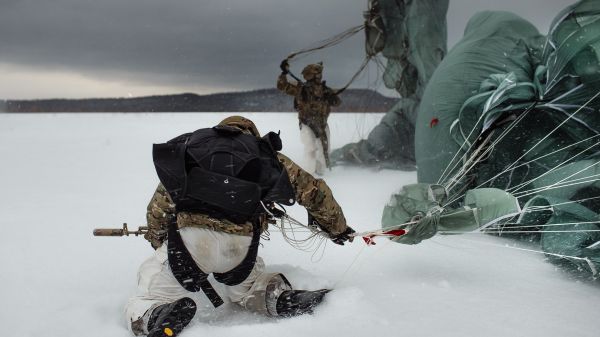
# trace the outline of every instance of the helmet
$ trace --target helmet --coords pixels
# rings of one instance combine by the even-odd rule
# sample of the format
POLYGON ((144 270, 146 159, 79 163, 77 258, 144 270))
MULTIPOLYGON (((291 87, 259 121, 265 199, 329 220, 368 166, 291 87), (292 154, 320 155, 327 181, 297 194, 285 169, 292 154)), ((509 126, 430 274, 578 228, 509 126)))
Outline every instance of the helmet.
POLYGON ((302 71, 302 74, 304 78, 308 81, 314 78, 316 74, 321 74, 323 70, 323 66, 321 61, 319 63, 307 65, 302 71))
POLYGON ((231 116, 222 120, 218 125, 223 125, 232 126, 240 129, 244 132, 252 134, 256 137, 260 137, 260 134, 254 123, 250 120, 241 116, 231 116))

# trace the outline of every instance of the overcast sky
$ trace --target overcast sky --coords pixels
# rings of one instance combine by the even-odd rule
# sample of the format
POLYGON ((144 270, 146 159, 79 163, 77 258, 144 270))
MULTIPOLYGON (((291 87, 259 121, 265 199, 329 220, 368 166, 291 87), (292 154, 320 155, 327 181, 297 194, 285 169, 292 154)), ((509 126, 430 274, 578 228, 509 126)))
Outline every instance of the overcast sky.
MULTIPOLYGON (((279 72, 278 64, 288 54, 361 23, 368 0, 0 0, 0 99, 107 97, 121 97, 192 92, 200 94, 272 87, 279 72)), ((449 45, 454 44, 460 37, 467 21, 475 12, 487 9, 510 10, 531 21, 545 34, 554 15, 575 0, 450 0, 448 19, 449 45)), ((306 61, 323 60, 325 64, 325 78, 331 86, 342 86, 351 76, 363 59, 363 35, 359 34, 341 45, 293 64, 291 69, 298 73, 306 61)), ((371 67, 354 87, 376 86, 378 77, 376 67, 371 67)))

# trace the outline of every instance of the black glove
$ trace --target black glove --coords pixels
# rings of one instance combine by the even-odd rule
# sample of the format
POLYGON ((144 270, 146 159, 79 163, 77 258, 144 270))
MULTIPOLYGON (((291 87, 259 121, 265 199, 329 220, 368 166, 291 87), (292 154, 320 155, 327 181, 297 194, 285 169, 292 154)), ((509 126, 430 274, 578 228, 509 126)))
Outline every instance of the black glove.
POLYGON ((355 230, 348 226, 346 230, 343 232, 339 234, 335 235, 330 235, 330 239, 335 243, 339 245, 344 245, 345 241, 353 242, 354 237, 349 235, 356 232, 355 231, 355 230))
POLYGON ((280 69, 282 70, 282 73, 287 74, 289 73, 289 64, 287 60, 288 59, 286 59, 282 61, 280 65, 280 69))

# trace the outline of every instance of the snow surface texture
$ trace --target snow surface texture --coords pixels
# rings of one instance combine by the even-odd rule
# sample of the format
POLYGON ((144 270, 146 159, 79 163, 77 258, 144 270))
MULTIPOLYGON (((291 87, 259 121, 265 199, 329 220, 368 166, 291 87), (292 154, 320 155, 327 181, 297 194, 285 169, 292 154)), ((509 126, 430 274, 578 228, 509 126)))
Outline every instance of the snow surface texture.
MULTIPOLYGON (((123 305, 135 289, 137 268, 153 251, 143 238, 94 238, 91 231, 96 227, 119 227, 127 221, 132 229, 144 223, 145 207, 158 182, 151 159, 151 144, 165 141, 179 134, 215 124, 227 114, 150 114, 20 115, 0 114, 0 185, 3 189, 0 199, 2 242, 0 246, 0 325, 5 336, 130 336, 123 321, 123 305)), ((270 241, 264 241, 259 253, 272 271, 282 271, 297 289, 315 289, 330 287, 334 289, 314 314, 288 319, 270 319, 244 312, 228 304, 209 317, 200 317, 180 336, 312 336, 544 336, 600 336, 600 292, 597 286, 574 281, 543 259, 544 255, 512 249, 516 242, 479 234, 435 237, 417 246, 405 246, 379 238, 376 246, 366 247, 361 239, 343 247, 328 243, 323 256, 297 251, 284 242, 279 232, 272 231, 270 241)), ((384 171, 337 166, 325 175, 350 224, 359 232, 378 228, 383 207, 393 192, 416 179, 414 172, 384 171)), ((281 130, 285 153, 302 164, 302 152, 295 114, 243 114, 254 120, 261 131, 281 130)), ((332 149, 365 136, 383 115, 333 114, 331 120, 332 149)), ((306 216, 302 208, 295 206, 289 209, 292 216, 305 222, 306 216)))

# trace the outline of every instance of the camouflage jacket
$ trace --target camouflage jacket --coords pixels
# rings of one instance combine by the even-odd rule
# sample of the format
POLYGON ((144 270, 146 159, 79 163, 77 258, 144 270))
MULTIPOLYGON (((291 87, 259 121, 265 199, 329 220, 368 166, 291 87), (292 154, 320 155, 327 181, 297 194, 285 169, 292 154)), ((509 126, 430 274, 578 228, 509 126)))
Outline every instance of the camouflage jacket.
MULTIPOLYGON (((295 191, 296 201, 307 209, 314 219, 322 225, 324 230, 334 235, 344 232, 347 227, 345 218, 341 208, 334 198, 331 190, 323 179, 316 179, 283 154, 279 153, 278 158, 285 168, 295 191)), ((175 215, 175 205, 163 185, 159 184, 147 208, 146 218, 149 229, 145 237, 155 249, 161 246, 165 239, 170 218, 175 215)), ((249 222, 241 224, 236 224, 228 220, 212 218, 204 214, 198 213, 180 212, 176 214, 178 227, 193 227, 204 228, 239 235, 252 236, 252 224, 249 222)), ((268 227, 268 219, 264 216, 260 221, 264 232, 268 227)))
POLYGON ((341 103, 339 96, 330 88, 323 84, 319 84, 309 81, 302 83, 292 83, 288 82, 286 74, 282 73, 278 78, 277 84, 277 88, 281 91, 287 94, 295 97, 295 108, 298 112, 298 117, 300 122, 310 127, 318 138, 322 137, 325 133, 328 118, 331 110, 331 106, 339 106, 341 103))

